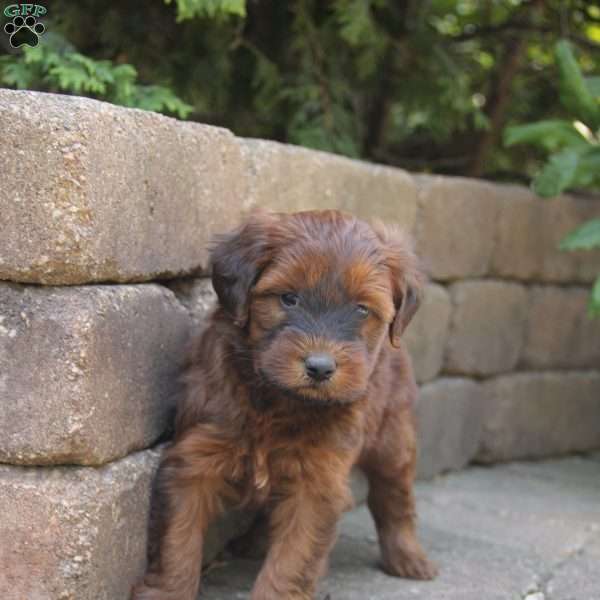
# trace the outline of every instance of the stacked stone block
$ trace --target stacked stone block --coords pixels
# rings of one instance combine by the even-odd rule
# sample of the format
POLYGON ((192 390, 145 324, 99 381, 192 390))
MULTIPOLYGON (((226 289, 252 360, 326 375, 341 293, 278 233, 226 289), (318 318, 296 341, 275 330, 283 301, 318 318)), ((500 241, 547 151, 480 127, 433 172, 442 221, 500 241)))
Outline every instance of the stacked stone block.
MULTIPOLYGON (((150 485, 168 429, 188 338, 214 306, 214 293, 207 277, 206 246, 213 234, 235 227, 243 214, 255 208, 286 211, 337 207, 367 218, 396 223, 411 232, 430 278, 423 305, 405 334, 422 392, 417 408, 420 434, 419 475, 426 478, 477 461, 491 462, 600 448, 600 322, 591 322, 585 314, 586 288, 600 267, 599 253, 561 253, 557 241, 579 223, 600 211, 598 199, 566 197, 544 202, 523 188, 457 178, 423 176, 272 142, 238 139, 228 131, 80 98, 0 90, 0 161, 3 179, 0 195, 0 513, 0 596, 9 600, 126 599, 131 583, 143 569, 150 485)), ((241 526, 238 518, 224 520, 210 534, 213 554, 241 526)), ((357 500, 364 496, 364 482, 355 486, 357 500)))

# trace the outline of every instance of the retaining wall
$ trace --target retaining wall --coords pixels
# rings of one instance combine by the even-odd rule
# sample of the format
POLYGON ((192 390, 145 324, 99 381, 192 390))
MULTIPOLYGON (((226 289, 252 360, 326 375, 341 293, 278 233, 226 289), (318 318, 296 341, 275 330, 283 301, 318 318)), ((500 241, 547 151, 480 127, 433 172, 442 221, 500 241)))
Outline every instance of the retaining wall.
MULTIPOLYGON (((559 253, 556 243, 582 221, 600 212, 598 199, 568 197, 542 201, 523 188, 457 178, 424 176, 271 142, 236 138, 229 131, 76 97, 0 90, 0 464, 0 597, 10 600, 114 600, 127 597, 130 584, 143 569, 150 484, 160 453, 156 445, 165 431, 186 341, 215 301, 206 273, 206 245, 212 234, 231 228, 254 206, 283 211, 334 207, 400 224, 412 232, 431 277, 423 306, 406 333, 419 382, 420 477, 431 477, 475 460, 487 462, 552 455, 600 447, 600 321, 590 322, 585 313, 586 286, 598 274, 599 253, 559 253)), ((229 518, 211 531, 213 553, 238 525, 229 518)))

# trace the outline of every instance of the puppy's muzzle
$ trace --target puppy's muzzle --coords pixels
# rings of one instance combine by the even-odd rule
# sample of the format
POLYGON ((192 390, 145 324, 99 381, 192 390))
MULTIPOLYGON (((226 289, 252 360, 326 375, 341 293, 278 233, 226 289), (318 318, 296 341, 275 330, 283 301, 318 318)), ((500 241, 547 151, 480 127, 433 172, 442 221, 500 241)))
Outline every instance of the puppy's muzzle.
POLYGON ((311 379, 318 382, 322 382, 330 379, 336 371, 337 366, 333 357, 326 353, 314 353, 307 356, 304 360, 306 373, 311 379))

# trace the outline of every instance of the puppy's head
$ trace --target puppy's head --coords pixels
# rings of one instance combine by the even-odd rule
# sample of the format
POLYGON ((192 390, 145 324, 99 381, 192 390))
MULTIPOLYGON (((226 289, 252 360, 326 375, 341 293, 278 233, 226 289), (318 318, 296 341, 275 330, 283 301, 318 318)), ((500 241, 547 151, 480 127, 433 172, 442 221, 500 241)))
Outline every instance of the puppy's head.
POLYGON ((289 396, 314 402, 350 402, 363 395, 383 344, 399 345, 399 337, 419 306, 423 280, 410 246, 403 236, 378 224, 372 226, 349 215, 335 211, 313 211, 293 214, 257 214, 234 232, 221 238, 212 250, 211 256, 213 284, 223 311, 239 328, 245 340, 254 373, 262 385, 277 389, 289 396))

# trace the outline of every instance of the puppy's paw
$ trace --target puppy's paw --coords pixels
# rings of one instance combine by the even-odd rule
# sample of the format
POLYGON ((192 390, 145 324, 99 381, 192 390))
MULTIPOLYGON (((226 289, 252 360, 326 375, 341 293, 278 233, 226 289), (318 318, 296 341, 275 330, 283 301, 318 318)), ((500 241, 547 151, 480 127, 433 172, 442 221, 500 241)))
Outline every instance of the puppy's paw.
POLYGON ((154 587, 150 587, 146 585, 142 582, 133 586, 131 594, 131 600, 171 600, 171 596, 169 596, 159 589, 154 587))
POLYGON ((420 553, 407 554, 403 553, 398 553, 394 556, 388 556, 382 563, 382 569, 390 575, 404 578, 420 580, 432 580, 437 576, 438 572, 437 568, 424 554, 420 553))

